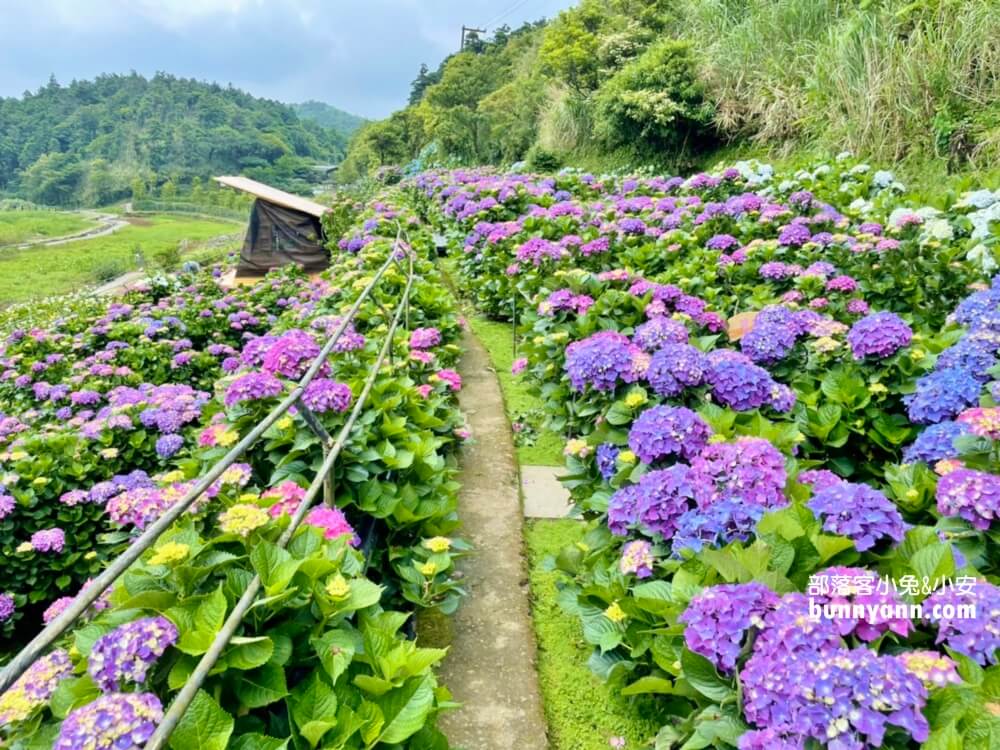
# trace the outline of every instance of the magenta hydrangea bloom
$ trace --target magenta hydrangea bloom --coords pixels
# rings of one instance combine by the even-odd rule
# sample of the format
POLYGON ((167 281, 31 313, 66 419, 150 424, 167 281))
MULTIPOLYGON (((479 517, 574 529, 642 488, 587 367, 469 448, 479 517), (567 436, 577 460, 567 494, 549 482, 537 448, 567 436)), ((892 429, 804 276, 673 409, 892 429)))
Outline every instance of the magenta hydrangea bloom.
POLYGON ((228 407, 240 402, 260 400, 277 396, 283 392, 284 388, 280 380, 268 373, 255 373, 245 374, 235 379, 227 389, 224 399, 224 404, 228 407))
POLYGON ((939 631, 935 643, 943 643, 950 648, 969 657, 982 666, 998 663, 997 653, 1000 648, 1000 588, 986 581, 976 581, 967 592, 956 586, 947 586, 933 593, 924 603, 925 610, 933 612, 937 607, 938 616, 934 621, 939 631), (970 616, 970 608, 974 608, 974 616, 970 616))
POLYGON ((351 403, 352 393, 349 386, 329 379, 318 378, 309 383, 302 396, 302 400, 306 407, 316 413, 336 412, 341 413, 347 411, 351 403))
POLYGON ((890 631, 905 638, 914 627, 909 617, 903 615, 900 605, 904 604, 888 581, 880 578, 877 573, 861 568, 836 566, 819 571, 814 578, 818 585, 815 589, 811 586, 810 595, 813 602, 819 606, 829 605, 829 611, 838 613, 833 623, 842 636, 853 634, 865 641, 872 641, 890 631), (863 612, 859 614, 854 609, 854 605, 861 605, 863 612))
POLYGON ((411 349, 430 349, 440 344, 442 339, 440 331, 436 328, 432 327, 426 328, 418 328, 413 330, 410 336, 409 345, 411 349))
POLYGON ((887 358, 911 342, 913 333, 909 325, 896 314, 889 312, 879 312, 870 314, 854 323, 847 335, 847 339, 856 360, 862 360, 868 357, 887 358))
POLYGON ((936 490, 937 507, 943 516, 959 516, 970 522, 978 530, 987 530, 1000 513, 1000 476, 976 470, 961 468, 947 474, 939 479, 936 490))
POLYGON ((71 712, 63 722, 52 750, 140 750, 155 731, 163 716, 162 705, 157 697, 150 693, 112 693, 98 698, 94 701, 71 712))
POLYGON ((789 503, 783 494, 787 478, 784 456, 767 440, 762 438, 742 437, 733 442, 714 443, 706 446, 691 460, 692 475, 698 507, 704 508, 723 500, 738 500, 746 504, 758 505, 768 510, 783 507, 789 503))
POLYGON ((261 366, 264 371, 273 375, 280 375, 291 380, 300 380, 322 349, 309 333, 297 329, 288 331, 280 336, 270 347, 264 355, 261 366))
POLYGON ((850 538, 858 551, 867 551, 885 538, 897 543, 902 541, 907 528, 896 506, 881 492, 865 484, 840 482, 815 492, 806 505, 823 524, 824 531, 850 538))
POLYGON ((361 541, 341 510, 335 507, 319 506, 309 511, 304 520, 306 524, 322 529, 326 539, 334 539, 341 536, 350 536, 350 545, 357 546, 361 541))
POLYGON ((629 447, 643 462, 650 464, 660 459, 674 456, 689 459, 696 455, 707 443, 711 433, 709 426, 695 412, 683 407, 657 406, 643 411, 633 424, 629 432, 628 441, 629 447))
POLYGON ((684 636, 688 649, 709 659, 717 669, 726 674, 733 673, 749 629, 763 627, 763 616, 778 604, 780 598, 760 581, 741 584, 727 584, 712 586, 704 590, 693 598, 678 620, 686 624, 684 636))
POLYGON ((145 682, 148 671, 168 649, 177 642, 178 632, 173 622, 161 616, 136 620, 122 625, 102 636, 95 642, 88 659, 88 672, 98 686, 107 694, 125 686, 129 683, 141 684, 145 682))

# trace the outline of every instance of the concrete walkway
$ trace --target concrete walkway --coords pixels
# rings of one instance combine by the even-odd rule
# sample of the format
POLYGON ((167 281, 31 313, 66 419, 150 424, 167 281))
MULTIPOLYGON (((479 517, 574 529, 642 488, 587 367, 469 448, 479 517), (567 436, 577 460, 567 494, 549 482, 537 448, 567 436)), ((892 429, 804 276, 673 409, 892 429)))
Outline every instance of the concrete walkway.
POLYGON ((468 595, 448 624, 452 634, 450 650, 440 677, 463 708, 443 714, 439 724, 456 750, 546 750, 548 744, 535 664, 536 646, 529 606, 528 577, 522 551, 522 513, 514 448, 500 388, 488 355, 474 335, 466 331, 463 342, 466 351, 459 368, 464 382, 459 399, 475 441, 463 450, 459 512, 463 525, 460 533, 474 545, 475 552, 460 562, 468 595))

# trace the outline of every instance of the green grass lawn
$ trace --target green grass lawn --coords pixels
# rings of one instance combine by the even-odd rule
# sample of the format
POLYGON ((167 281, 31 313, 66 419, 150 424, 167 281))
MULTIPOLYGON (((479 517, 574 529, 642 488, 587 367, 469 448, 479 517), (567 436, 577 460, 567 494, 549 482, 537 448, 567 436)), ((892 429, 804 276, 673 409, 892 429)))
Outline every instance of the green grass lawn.
MULTIPOLYGON (((510 369, 514 359, 512 333, 510 324, 488 320, 480 315, 469 320, 474 332, 489 352, 504 394, 508 415, 513 418, 539 408, 542 403, 530 393, 522 377, 513 376, 510 369)), ((562 449, 565 442, 560 435, 550 432, 540 432, 534 445, 517 447, 518 458, 521 464, 562 466, 563 462, 562 449)))
POLYGON ((174 215, 151 215, 143 218, 111 235, 54 246, 23 249, 8 249, 0 251, 0 304, 7 304, 77 291, 112 276, 136 269, 136 250, 141 250, 146 266, 154 266, 157 253, 175 248, 184 240, 195 243, 240 230, 234 223, 174 215))
POLYGON ((21 211, 0 211, 0 246, 23 243, 27 241, 65 236, 86 230, 97 224, 81 214, 56 211, 21 211))
POLYGON ((584 530, 583 523, 572 520, 537 520, 527 522, 525 530, 530 569, 530 581, 533 600, 532 610, 539 651, 538 668, 545 713, 549 728, 551 750, 608 750, 611 737, 625 737, 627 749, 645 748, 659 730, 660 723, 654 717, 655 713, 648 699, 637 699, 631 702, 606 685, 588 669, 587 662, 593 647, 584 641, 579 620, 561 610, 557 601, 559 575, 544 561, 564 547, 580 540, 584 530))

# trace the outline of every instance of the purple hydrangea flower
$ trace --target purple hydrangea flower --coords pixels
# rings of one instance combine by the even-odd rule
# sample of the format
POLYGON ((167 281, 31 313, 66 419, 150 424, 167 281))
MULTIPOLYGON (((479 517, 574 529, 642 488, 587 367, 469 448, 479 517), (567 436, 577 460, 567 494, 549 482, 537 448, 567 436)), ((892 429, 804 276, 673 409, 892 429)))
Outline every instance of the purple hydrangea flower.
POLYGON ((757 505, 768 510, 784 507, 788 502, 784 495, 784 489, 787 479, 784 456, 767 440, 762 438, 742 437, 733 442, 716 443, 705 446, 691 461, 692 472, 697 502, 700 508, 706 508, 721 500, 738 500, 748 505, 757 505))
POLYGON ((704 379, 707 362, 704 354, 689 344, 665 344, 653 354, 645 376, 653 390, 658 394, 665 397, 677 396, 687 387, 699 386, 704 379))
POLYGON ((173 623, 161 616, 136 620, 120 626, 99 638, 94 644, 88 660, 88 670, 95 683, 106 693, 115 691, 129 683, 141 684, 145 682, 149 668, 155 664, 168 648, 177 642, 178 632, 173 623))
POLYGON ((917 379, 915 392, 904 398, 910 420, 918 424, 930 424, 953 418, 967 407, 977 404, 982 385, 976 378, 964 370, 952 369, 942 369, 917 379))
POLYGON ((647 533, 657 535, 669 540, 676 530, 678 520, 693 504, 694 496, 690 468, 681 464, 677 464, 666 469, 649 472, 642 477, 637 485, 637 520, 647 533))
POLYGON ((767 371, 751 362, 747 357, 740 359, 730 357, 710 357, 711 364, 705 379, 711 385, 713 397, 722 404, 738 411, 747 411, 761 407, 770 403, 775 382, 767 371))
POLYGON ((352 394, 350 387, 345 384, 331 380, 318 378, 312 381, 305 389, 302 399, 304 404, 311 410, 317 413, 337 412, 341 413, 347 411, 351 404, 352 394))
POLYGON ((88 750, 93 747, 102 750, 140 750, 152 735, 163 716, 162 706, 158 698, 150 693, 112 693, 98 698, 92 702, 71 712, 62 723, 59 735, 52 750, 88 750))
POLYGON ((629 527, 635 524, 637 519, 639 496, 637 485, 629 485, 615 491, 609 500, 607 519, 607 525, 612 534, 619 536, 627 535, 629 527))
POLYGON ((38 552, 62 552, 65 544, 65 532, 60 528, 57 527, 38 531, 32 534, 30 542, 33 549, 38 552))
POLYGON ((598 469, 602 477, 606 480, 610 480, 616 474, 616 462, 620 449, 616 445, 609 443, 605 443, 598 446, 596 453, 596 461, 598 469))
POLYGON ((322 350, 311 334, 300 330, 294 329, 283 333, 268 349, 263 358, 261 366, 264 371, 273 375, 280 375, 292 380, 299 380, 322 350))
POLYGON ((894 589, 885 583, 875 572, 855 567, 831 567, 816 573, 817 587, 810 586, 810 598, 817 607, 827 607, 838 615, 831 619, 840 634, 844 636, 853 634, 865 641, 874 641, 885 633, 891 631, 905 638, 913 628, 910 618, 896 615, 897 609, 903 603, 894 589), (846 612, 836 609, 846 607, 846 612))
POLYGON ((683 558, 685 550, 696 554, 705 548, 718 548, 737 540, 746 541, 750 538, 764 513, 763 506, 746 503, 739 499, 725 499, 717 502, 705 508, 692 508, 685 512, 677 521, 677 527, 672 538, 671 549, 674 557, 683 558))
POLYGON ((598 391, 606 392, 613 391, 621 379, 628 378, 633 369, 633 356, 628 338, 616 331, 602 331, 582 340, 570 344, 566 350, 565 368, 574 390, 581 392, 589 385, 598 391))
POLYGON ((711 432, 710 428, 695 412, 683 407, 657 406, 646 410, 637 418, 630 430, 628 440, 630 449, 645 463, 650 464, 659 459, 675 456, 688 459, 694 456, 706 445, 711 432))
POLYGON ((2 520, 8 516, 13 511, 16 506, 16 501, 14 497, 5 493, 0 495, 0 520, 2 520))
POLYGON ((169 458, 176 454, 183 446, 184 442, 182 435, 172 434, 160 436, 157 440, 155 446, 156 453, 162 458, 169 458))
POLYGON ((223 401, 227 407, 245 401, 253 401, 275 397, 282 393, 284 388, 281 382, 271 374, 263 372, 251 372, 243 375, 235 379, 228 388, 223 401))
POLYGON ((711 586, 692 598, 687 608, 677 620, 686 624, 684 636, 688 649, 707 658, 721 672, 731 674, 734 670, 748 631, 752 628, 762 628, 764 615, 778 604, 780 598, 760 581, 742 584, 727 584, 711 586))
POLYGON ((862 552, 872 548, 880 541, 887 538, 896 543, 902 542, 907 527, 895 505, 883 493, 867 485, 841 482, 816 492, 806 505, 822 522, 825 531, 852 539, 857 549, 862 552))
POLYGON ((756 364, 773 364, 785 358, 793 348, 797 339, 803 332, 797 322, 796 314, 782 306, 771 306, 761 311, 754 320, 752 328, 740 340, 741 350, 756 364))
POLYGON ((910 463, 921 461, 932 465, 940 460, 957 457, 958 452, 954 445, 955 439, 970 433, 968 425, 955 421, 946 421, 926 427, 904 451, 903 457, 905 462, 910 463))
POLYGON ((8 620, 12 617, 16 609, 14 598, 10 593, 0 593, 0 623, 6 622, 8 620))
POLYGON ((810 241, 812 233, 807 225, 800 223, 794 223, 783 227, 779 234, 778 240, 778 244, 784 246, 800 246, 810 241))
POLYGON ((647 352, 653 352, 668 344, 686 344, 688 340, 688 332, 686 327, 682 322, 663 316, 657 316, 638 326, 633 337, 633 342, 647 352))
POLYGON ((428 328, 418 328, 413 330, 410 337, 409 345, 411 349, 429 349, 441 344, 441 332, 436 328, 430 327, 428 328))
POLYGON ((738 750, 805 750, 804 738, 788 736, 774 729, 767 728, 748 731, 739 737, 738 750))
POLYGON ((889 312, 880 312, 870 314, 854 323, 847 335, 855 360, 861 360, 867 357, 887 358, 910 343, 913 333, 909 325, 896 314, 889 312))
POLYGON ((652 551, 652 545, 646 540, 634 540, 624 545, 619 563, 619 570, 624 575, 634 574, 638 579, 651 578, 655 561, 652 551))
POLYGON ((1000 514, 1000 476, 990 473, 962 468, 948 473, 939 479, 936 490, 937 507, 943 516, 959 516, 970 522, 975 528, 985 531, 1000 514))
POLYGON ((34 662, 14 683, 7 691, 0 695, 0 727, 30 718, 36 709, 47 704, 61 681, 73 673, 73 665, 66 650, 58 649, 34 662))
POLYGON ((943 643, 950 648, 969 657, 982 666, 998 663, 997 651, 1000 646, 1000 588, 986 581, 976 581, 967 592, 955 586, 941 588, 932 594, 924 603, 925 609, 933 612, 936 608, 938 615, 934 621, 938 629, 936 643, 943 643))

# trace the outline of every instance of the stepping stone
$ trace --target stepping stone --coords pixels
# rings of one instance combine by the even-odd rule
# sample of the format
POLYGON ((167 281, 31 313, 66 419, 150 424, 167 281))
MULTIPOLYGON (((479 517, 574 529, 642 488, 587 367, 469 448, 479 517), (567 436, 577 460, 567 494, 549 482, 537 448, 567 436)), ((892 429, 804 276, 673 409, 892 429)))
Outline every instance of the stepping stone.
POLYGON ((524 516, 530 518, 564 518, 568 516, 572 506, 569 492, 556 478, 564 471, 561 467, 522 465, 520 469, 524 516))

